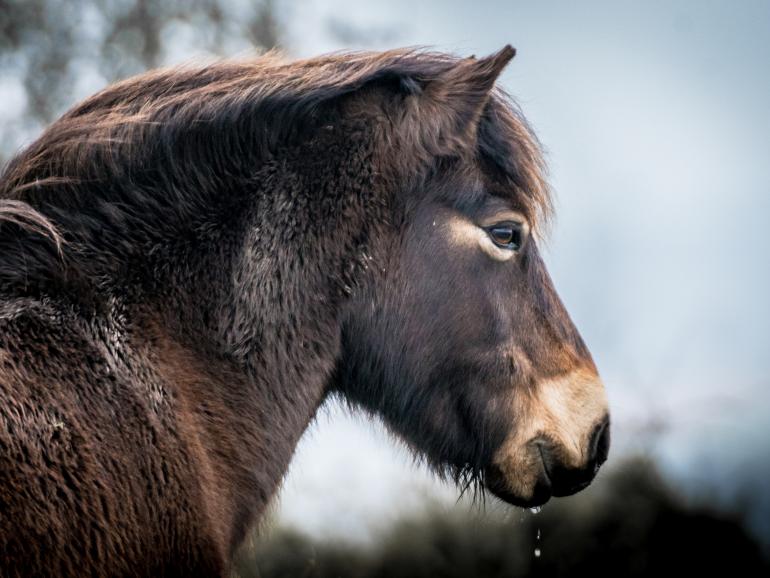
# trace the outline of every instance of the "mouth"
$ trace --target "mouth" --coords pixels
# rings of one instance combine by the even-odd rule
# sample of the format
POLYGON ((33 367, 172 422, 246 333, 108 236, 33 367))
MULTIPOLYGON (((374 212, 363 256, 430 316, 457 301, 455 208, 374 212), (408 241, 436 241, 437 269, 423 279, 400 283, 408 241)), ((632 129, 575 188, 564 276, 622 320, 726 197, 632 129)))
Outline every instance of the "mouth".
POLYGON ((485 488, 495 496, 505 502, 518 507, 533 508, 541 506, 548 502, 553 495, 551 478, 542 449, 538 443, 538 448, 540 459, 540 470, 530 498, 523 498, 510 491, 505 477, 500 469, 496 466, 491 466, 485 469, 484 484, 485 488))
MULTIPOLYGON (((543 436, 539 436, 529 441, 527 445, 529 459, 525 461, 527 469, 531 468, 536 471, 528 471, 527 479, 534 474, 534 482, 531 482, 531 495, 526 499, 512 491, 509 476, 505 475, 499 466, 493 464, 484 469, 484 486, 491 493, 500 499, 515 506, 531 508, 543 505, 552 497, 566 497, 581 491, 590 485, 601 465, 606 459, 609 442, 607 431, 607 420, 597 428, 594 438, 592 456, 584 466, 576 467, 565 465, 559 455, 559 449, 553 441, 543 436)), ((524 492, 528 488, 524 484, 524 492)))

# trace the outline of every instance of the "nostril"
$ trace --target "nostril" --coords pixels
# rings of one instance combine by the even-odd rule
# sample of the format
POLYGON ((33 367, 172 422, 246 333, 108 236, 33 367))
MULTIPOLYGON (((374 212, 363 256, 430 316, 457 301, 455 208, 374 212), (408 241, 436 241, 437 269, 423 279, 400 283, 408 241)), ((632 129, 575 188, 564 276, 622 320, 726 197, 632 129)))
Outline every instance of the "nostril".
POLYGON ((589 447, 589 463, 594 463, 597 470, 607 460, 610 443, 610 438, 609 417, 605 416, 601 423, 596 426, 592 435, 589 447))

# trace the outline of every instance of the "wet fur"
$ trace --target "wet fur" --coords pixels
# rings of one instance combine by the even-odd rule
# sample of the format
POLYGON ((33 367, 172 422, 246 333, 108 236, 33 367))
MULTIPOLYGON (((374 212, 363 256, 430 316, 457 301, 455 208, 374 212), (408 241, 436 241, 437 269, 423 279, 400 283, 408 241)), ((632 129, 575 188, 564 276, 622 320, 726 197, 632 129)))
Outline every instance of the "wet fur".
MULTIPOLYGON (((337 55, 287 64, 273 54, 256 60, 153 72, 116 84, 73 108, 7 166, 0 184, 0 575, 226 575, 234 550, 274 496, 301 434, 332 390, 383 416, 437 468, 471 483, 509 432, 509 415, 484 413, 485 404, 465 396, 462 415, 487 425, 482 436, 464 440, 467 430, 441 411, 435 395, 394 391, 393 403, 380 404, 382 380, 353 393, 351 381, 363 379, 367 352, 358 348, 349 303, 363 299, 394 259, 385 248, 396 246, 416 202, 428 190, 458 206, 471 205, 480 192, 466 184, 482 178, 536 222, 548 212, 549 202, 538 145, 516 110, 492 84, 512 54, 509 49, 482 61, 413 50, 337 55), (419 423, 432 415, 448 434, 442 447, 424 436, 419 423), (438 174, 452 182, 435 185, 438 174)), ((567 335, 573 349, 583 352, 582 343, 567 335)))

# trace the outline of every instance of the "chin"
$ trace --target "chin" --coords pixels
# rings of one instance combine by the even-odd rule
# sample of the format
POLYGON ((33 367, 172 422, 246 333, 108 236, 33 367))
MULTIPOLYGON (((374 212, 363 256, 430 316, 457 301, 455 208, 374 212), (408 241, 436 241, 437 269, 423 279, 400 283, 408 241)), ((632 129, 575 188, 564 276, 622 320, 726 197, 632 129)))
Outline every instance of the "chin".
POLYGON ((492 495, 509 504, 520 507, 529 508, 533 508, 541 506, 548 502, 554 494, 550 478, 543 472, 535 481, 531 494, 527 497, 523 497, 512 492, 504 476, 497 467, 492 467, 485 470, 484 482, 484 486, 492 495))
POLYGON ((549 501, 552 496, 550 488, 546 488, 538 484, 531 496, 526 499, 514 494, 506 489, 485 486, 488 491, 493 495, 503 501, 514 506, 525 508, 533 508, 542 506, 549 501))

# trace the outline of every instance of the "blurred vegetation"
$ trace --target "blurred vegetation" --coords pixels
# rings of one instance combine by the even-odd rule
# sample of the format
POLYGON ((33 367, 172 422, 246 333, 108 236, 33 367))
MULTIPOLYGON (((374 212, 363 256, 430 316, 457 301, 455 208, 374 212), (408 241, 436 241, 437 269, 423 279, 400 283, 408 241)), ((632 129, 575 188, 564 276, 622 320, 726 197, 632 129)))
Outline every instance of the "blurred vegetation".
POLYGON ((589 576, 593 577, 691 575, 770 576, 770 562, 764 558, 758 543, 749 535, 742 508, 719 509, 704 500, 694 502, 679 494, 664 480, 650 459, 636 458, 602 476, 588 490, 576 496, 549 502, 538 516, 515 508, 488 507, 470 511, 458 507, 450 513, 436 511, 420 518, 406 519, 378 536, 370 546, 315 540, 287 528, 275 528, 242 549, 235 575, 241 578, 313 577, 447 577, 589 576))
POLYGON ((22 88, 26 105, 20 117, 0 121, 0 164, 9 157, 20 144, 56 118, 77 100, 93 92, 94 87, 78 88, 84 79, 95 78, 96 87, 170 62, 170 55, 189 50, 198 54, 223 55, 251 49, 264 50, 277 45, 280 33, 273 0, 0 0, 0 87, 5 91, 11 85, 22 88))

